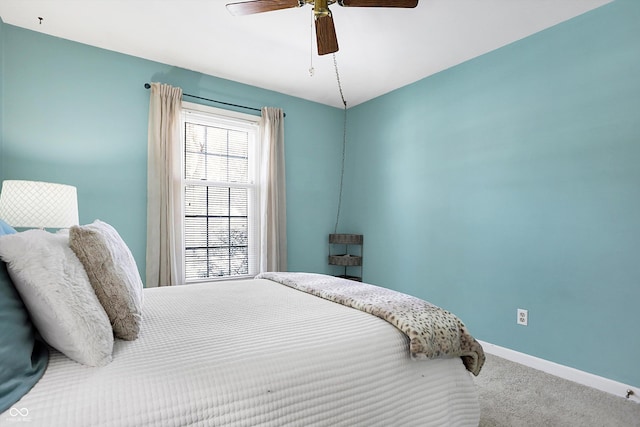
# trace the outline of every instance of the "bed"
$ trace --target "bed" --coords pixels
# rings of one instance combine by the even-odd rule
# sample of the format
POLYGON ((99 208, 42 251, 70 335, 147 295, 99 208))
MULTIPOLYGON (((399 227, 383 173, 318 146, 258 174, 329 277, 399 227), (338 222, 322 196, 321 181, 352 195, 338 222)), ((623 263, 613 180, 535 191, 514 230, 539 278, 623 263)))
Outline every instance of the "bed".
MULTIPOLYGON (((216 282, 142 290, 143 314, 136 340, 114 339, 111 361, 102 366, 92 367, 78 363, 53 348, 49 348, 49 361, 45 373, 26 394, 0 415, 0 425, 19 425, 22 420, 32 426, 416 426, 477 426, 480 414, 477 393, 470 371, 478 374, 484 359, 481 348, 474 347, 474 357, 441 356, 427 360, 417 360, 412 355, 412 339, 395 326, 377 315, 332 301, 283 282, 290 281, 292 275, 279 277, 264 275, 254 279, 216 282)), ((329 280, 328 276, 314 275, 316 279, 329 280)))

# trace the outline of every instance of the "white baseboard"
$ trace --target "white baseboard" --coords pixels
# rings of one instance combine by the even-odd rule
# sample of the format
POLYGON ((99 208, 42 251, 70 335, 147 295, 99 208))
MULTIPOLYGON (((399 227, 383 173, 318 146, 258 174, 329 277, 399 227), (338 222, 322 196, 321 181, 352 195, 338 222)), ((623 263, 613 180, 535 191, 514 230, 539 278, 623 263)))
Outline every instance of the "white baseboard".
POLYGON ((485 352, 547 373, 562 378, 618 396, 626 398, 629 390, 633 392, 627 399, 640 404, 640 389, 635 387, 566 366, 513 350, 482 341, 477 341, 482 345, 485 352))

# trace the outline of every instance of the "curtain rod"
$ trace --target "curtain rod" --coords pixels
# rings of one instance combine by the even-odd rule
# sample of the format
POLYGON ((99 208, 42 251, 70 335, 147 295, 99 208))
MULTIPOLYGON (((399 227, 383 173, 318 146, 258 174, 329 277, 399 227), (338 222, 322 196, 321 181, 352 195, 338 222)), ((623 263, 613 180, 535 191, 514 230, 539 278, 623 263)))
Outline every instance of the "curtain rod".
MULTIPOLYGON (((261 112, 261 109, 230 103, 202 97, 185 93, 183 93, 183 96, 185 96, 203 100, 216 103, 235 107, 261 112)), ((151 85, 149 83, 145 83, 144 86, 146 89, 150 89, 151 85)), ((283 116, 286 117, 286 114, 283 113, 283 116)))

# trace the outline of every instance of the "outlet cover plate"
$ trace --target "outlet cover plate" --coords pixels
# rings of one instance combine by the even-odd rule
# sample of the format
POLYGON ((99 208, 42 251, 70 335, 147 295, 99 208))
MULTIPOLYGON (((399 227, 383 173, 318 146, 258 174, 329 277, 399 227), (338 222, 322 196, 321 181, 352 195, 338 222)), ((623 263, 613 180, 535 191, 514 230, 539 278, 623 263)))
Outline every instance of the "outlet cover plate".
POLYGON ((528 310, 519 308, 518 310, 517 308, 517 324, 525 326, 529 325, 528 324, 528 310))

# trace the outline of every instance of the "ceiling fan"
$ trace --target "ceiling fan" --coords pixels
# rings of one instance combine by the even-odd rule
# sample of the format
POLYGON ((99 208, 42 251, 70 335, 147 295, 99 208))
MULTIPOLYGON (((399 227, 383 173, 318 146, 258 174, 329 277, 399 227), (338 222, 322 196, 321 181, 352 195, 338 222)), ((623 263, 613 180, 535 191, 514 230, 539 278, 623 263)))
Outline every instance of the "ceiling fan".
POLYGON ((315 23, 318 54, 323 55, 338 51, 338 43, 331 11, 329 10, 328 6, 337 2, 340 6, 347 7, 382 7, 405 8, 413 8, 417 6, 419 0, 252 0, 227 4, 226 7, 232 15, 245 15, 272 11, 290 8, 301 7, 307 4, 313 4, 314 19, 315 23))

